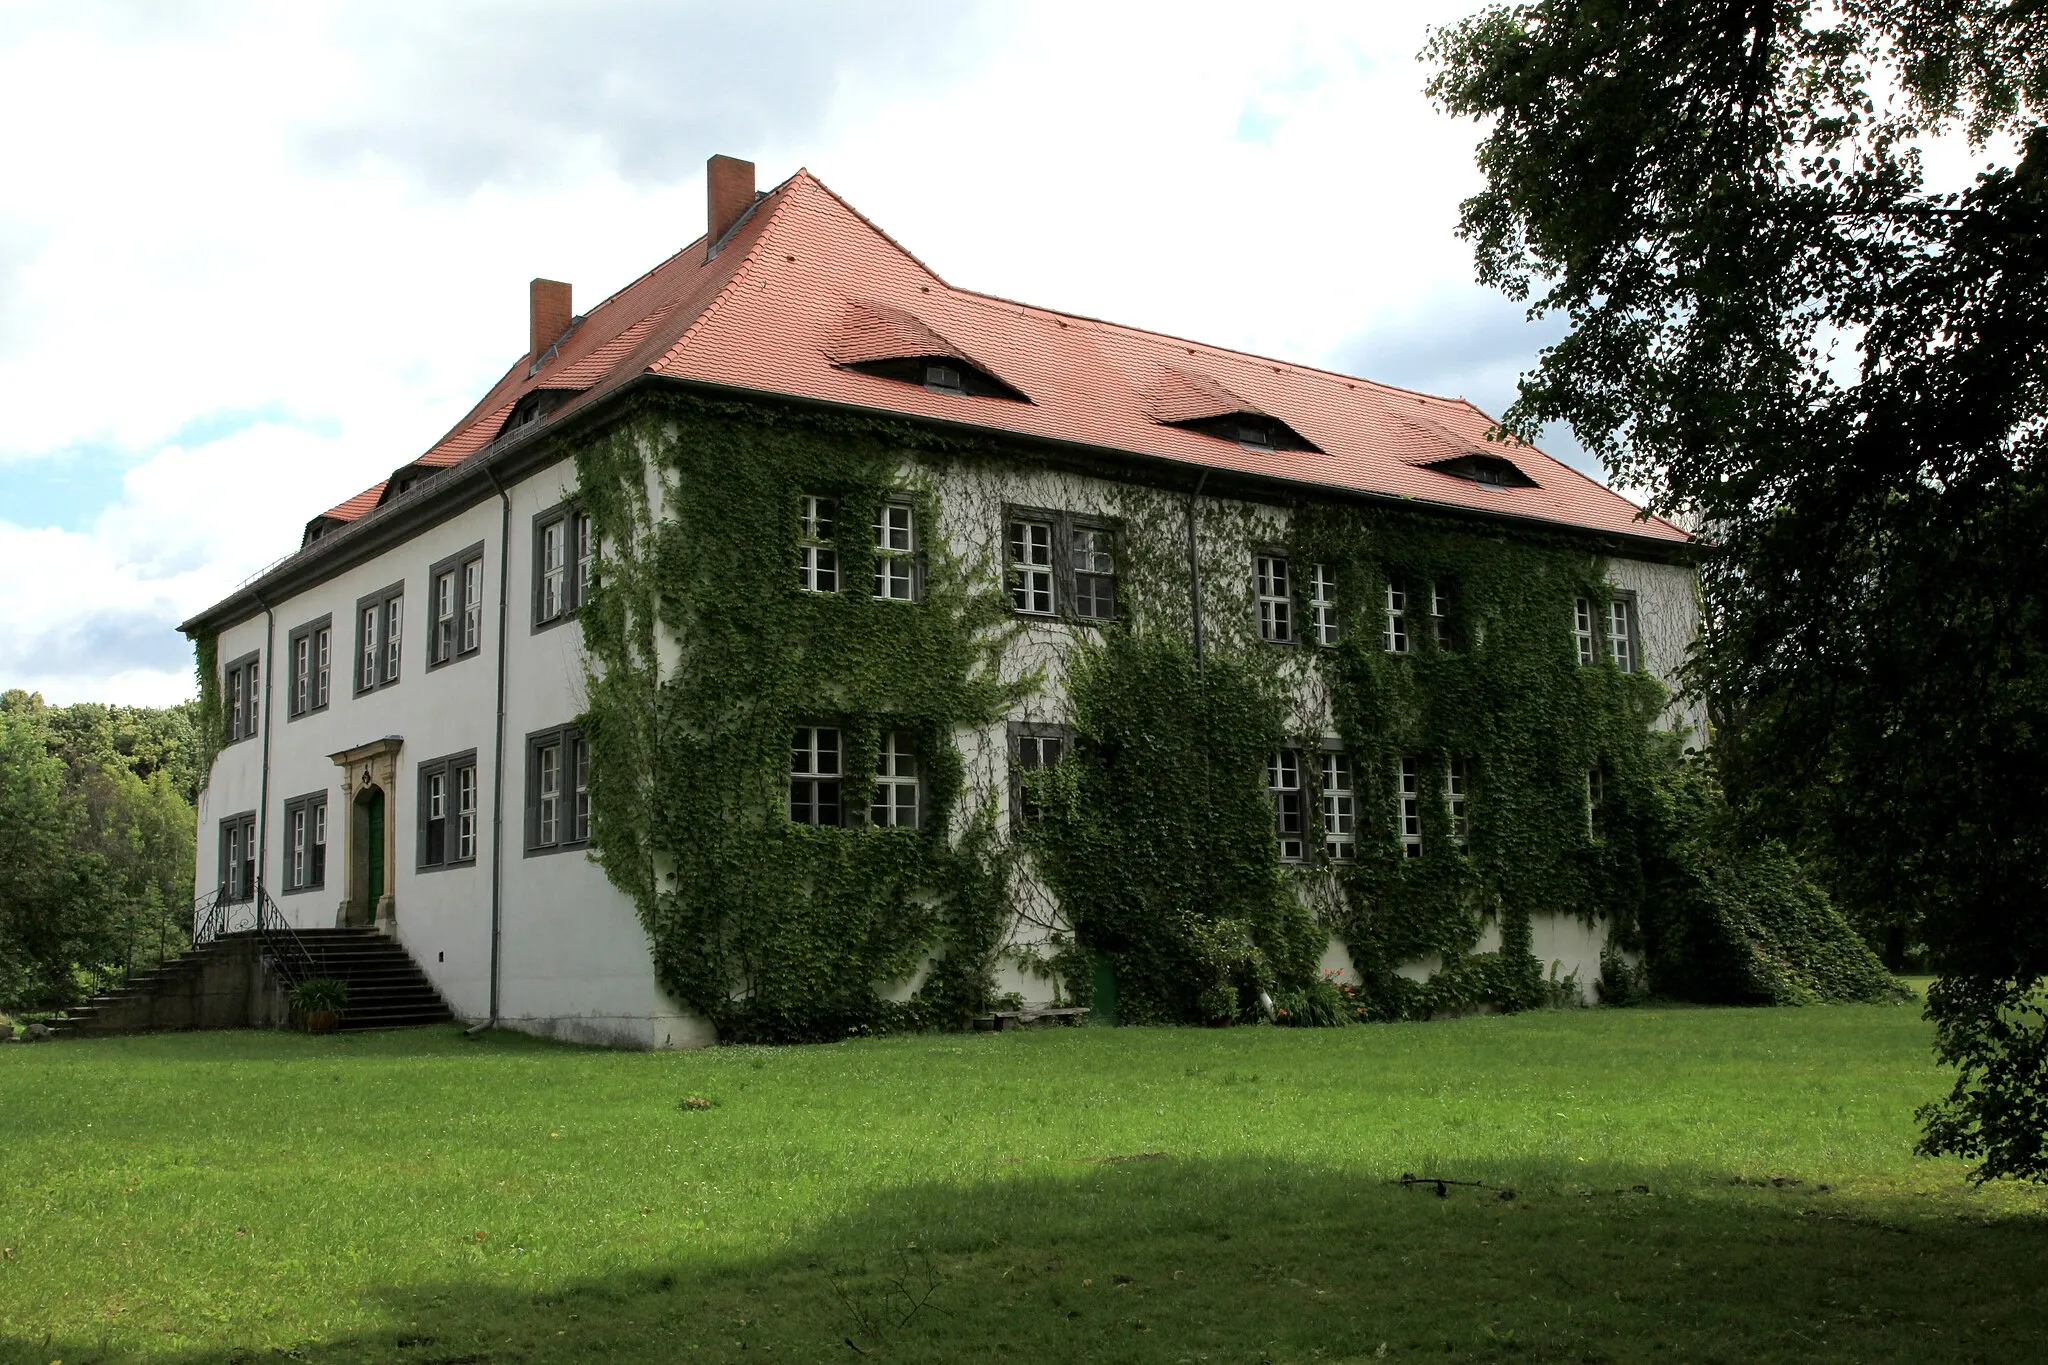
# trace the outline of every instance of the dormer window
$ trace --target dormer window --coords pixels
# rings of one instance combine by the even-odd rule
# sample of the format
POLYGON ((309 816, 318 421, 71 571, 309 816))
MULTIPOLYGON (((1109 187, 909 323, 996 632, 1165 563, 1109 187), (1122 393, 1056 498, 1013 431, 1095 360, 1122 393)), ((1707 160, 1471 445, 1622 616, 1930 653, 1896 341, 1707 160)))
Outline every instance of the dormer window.
POLYGON ((925 366, 925 387, 929 390, 953 393, 964 393, 961 371, 953 366, 928 362, 925 366))
POLYGON ((1239 411, 1182 420, 1164 421, 1163 425, 1174 426, 1237 444, 1245 450, 1263 453, 1285 450, 1320 452, 1318 447, 1280 419, 1252 411, 1239 411))
POLYGON ((900 357, 840 363, 842 368, 924 388, 929 392, 978 397, 989 397, 1021 402, 1030 401, 1025 395, 992 374, 955 355, 900 357))
POLYGON ((1249 448, 1270 450, 1274 447, 1270 430, 1263 425, 1241 422, 1237 426, 1237 438, 1239 443, 1249 448))
POLYGON ((1539 485, 1513 461, 1492 454, 1472 453, 1444 460, 1429 462, 1425 467, 1484 486, 1500 488, 1531 488, 1539 485))

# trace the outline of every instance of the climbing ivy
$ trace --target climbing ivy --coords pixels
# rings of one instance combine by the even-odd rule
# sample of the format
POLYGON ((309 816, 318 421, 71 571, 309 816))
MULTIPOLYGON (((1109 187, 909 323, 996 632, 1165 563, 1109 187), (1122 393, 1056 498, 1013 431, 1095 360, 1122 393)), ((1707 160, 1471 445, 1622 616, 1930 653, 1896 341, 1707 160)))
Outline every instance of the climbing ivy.
POLYGON ((1082 1001, 1106 975, 1127 1021, 1210 1022, 1259 1016, 1268 998, 1309 999, 1328 936, 1346 944, 1362 983, 1347 1012, 1393 1018, 1554 1002, 1568 993, 1532 954, 1532 915, 1563 915, 1610 928, 1602 995, 1799 1000, 1881 992, 1884 979, 1781 850, 1741 850, 1656 722, 1670 699, 1650 675, 1579 663, 1570 627, 1573 599, 1608 604, 1607 564, 1568 534, 1453 524, 1413 509, 1304 501, 1275 508, 1098 481, 1084 494, 1121 527, 1117 622, 1022 631, 1010 612, 990 546, 934 533, 968 487, 992 500, 970 514, 994 528, 1006 497, 1039 504, 1047 468, 989 439, 864 416, 663 393, 575 448, 579 485, 606 550, 600 583, 585 611, 595 848, 608 876, 637 902, 663 986, 733 1039, 798 1040, 892 1027, 957 1026, 994 1005, 995 967, 1007 951, 1082 1001), (815 723, 843 731, 847 807, 862 807, 884 731, 912 733, 923 765, 925 820, 920 830, 795 826, 783 811, 792 733, 815 723), (1305 791, 1307 861, 1280 862, 1265 774, 1275 750, 1296 745, 1308 775, 1327 736, 1349 756, 1357 815, 1355 860, 1323 863, 1320 802, 1305 791), (1334 570, 1342 636, 1335 645, 1261 643, 1248 565, 1258 544, 1286 552, 1300 581, 1316 562, 1334 570), (1072 723, 1078 740, 1067 761, 1023 779, 1039 817, 1014 839, 998 825, 988 744, 1024 702, 1072 723), (910 499, 925 530, 922 602, 875 601, 871 525, 884 499, 910 499), (837 500, 842 590, 802 592, 793 558, 803 494, 837 500), (1406 857, 1395 826, 1402 757, 1421 771, 1422 856, 1406 857), (1453 839, 1442 779, 1453 757, 1467 772, 1469 838, 1453 839), (1410 652, 1383 647, 1388 586, 1408 592, 1410 652), (1432 586, 1451 604, 1442 641, 1428 622, 1432 586), (1192 632, 1195 572, 1201 574, 1202 644, 1192 632), (1598 817, 1588 809, 1587 772, 1602 776, 1598 817), (1020 924, 1044 936, 1042 949, 1011 942, 1020 924))
POLYGON ((633 895, 653 943, 658 980, 733 1040, 793 1041, 909 1024, 959 1025, 990 1007, 995 959, 1008 930, 1008 854, 990 807, 963 808, 963 765, 955 734, 998 720, 1025 683, 1003 684, 997 666, 1009 617, 993 581, 956 561, 942 536, 926 536, 921 603, 874 600, 871 523, 885 498, 911 499, 924 529, 940 524, 933 482, 921 463, 940 454, 915 428, 670 398, 656 421, 628 422, 577 450, 578 483, 606 549, 602 579, 583 618, 592 665, 586 725, 592 745, 593 839, 609 878, 633 895), (823 724, 843 731, 846 808, 864 814, 884 731, 914 735, 926 803, 922 829, 804 827, 785 818, 784 790, 795 728, 823 724), (803 592, 793 558, 803 494, 837 500, 841 592, 803 592), (914 999, 890 1002, 886 988, 925 973, 914 999))
POLYGON ((214 761, 222 745, 225 726, 217 652, 217 635, 203 634, 194 639, 195 670, 199 704, 196 720, 198 749, 196 769, 201 790, 209 783, 214 761))

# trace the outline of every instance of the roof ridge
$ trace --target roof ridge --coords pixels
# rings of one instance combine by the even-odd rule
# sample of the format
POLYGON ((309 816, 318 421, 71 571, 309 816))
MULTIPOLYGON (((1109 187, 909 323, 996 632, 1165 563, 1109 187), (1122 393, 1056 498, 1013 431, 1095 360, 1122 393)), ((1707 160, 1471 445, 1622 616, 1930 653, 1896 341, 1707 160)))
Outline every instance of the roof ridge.
POLYGON ((749 209, 749 213, 774 200, 758 232, 726 282, 668 347, 648 362, 642 372, 654 372, 683 350, 735 293, 742 279, 748 276, 763 246, 778 226, 782 212, 791 200, 787 193, 801 182, 820 184, 805 169, 800 169, 759 197, 749 209))
POLYGON ((949 291, 964 292, 948 282, 912 251, 806 168, 800 167, 790 180, 801 177, 821 190, 863 225, 873 232, 917 267, 931 277, 933 281, 949 291))

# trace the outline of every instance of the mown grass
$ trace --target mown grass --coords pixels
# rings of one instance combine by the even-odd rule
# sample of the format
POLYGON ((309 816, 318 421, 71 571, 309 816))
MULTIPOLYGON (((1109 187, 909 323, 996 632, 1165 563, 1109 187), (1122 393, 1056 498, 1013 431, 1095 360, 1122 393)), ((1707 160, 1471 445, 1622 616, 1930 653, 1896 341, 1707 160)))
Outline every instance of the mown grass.
POLYGON ((429 1362, 728 1359, 1308 1361, 1433 1356, 1493 1360, 2048 1359, 2048 1200, 2030 1188, 1973 1189, 1958 1165, 1913 1159, 1911 1109, 1943 1088, 1914 1008, 1580 1011, 1325 1031, 1064 1030, 662 1055, 607 1053, 447 1032, 331 1037, 212 1034, 0 1048, 0 1358, 71 1364, 131 1358, 429 1362), (1403 1188, 1404 1171, 1511 1188, 1403 1188))

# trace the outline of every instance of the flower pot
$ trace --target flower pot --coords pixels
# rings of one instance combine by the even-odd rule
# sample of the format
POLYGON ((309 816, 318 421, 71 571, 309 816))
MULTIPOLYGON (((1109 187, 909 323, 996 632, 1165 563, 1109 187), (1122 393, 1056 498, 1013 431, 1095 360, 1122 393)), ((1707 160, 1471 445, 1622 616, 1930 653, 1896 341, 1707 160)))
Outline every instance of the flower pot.
POLYGON ((309 1031, 315 1033, 334 1032, 338 1024, 338 1012, 331 1009, 318 1009, 307 1012, 307 1026, 309 1031))

